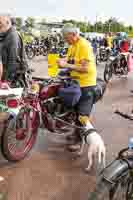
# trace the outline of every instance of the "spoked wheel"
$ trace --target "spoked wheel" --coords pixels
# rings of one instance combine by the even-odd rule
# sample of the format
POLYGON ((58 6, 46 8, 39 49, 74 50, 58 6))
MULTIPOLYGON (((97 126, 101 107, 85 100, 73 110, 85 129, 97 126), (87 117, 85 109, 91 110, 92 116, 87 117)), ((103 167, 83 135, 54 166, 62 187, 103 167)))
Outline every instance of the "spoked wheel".
POLYGON ((100 63, 100 59, 98 55, 96 55, 96 65, 99 65, 100 63))
POLYGON ((32 110, 33 111, 28 111, 24 109, 22 109, 18 115, 17 117, 10 117, 7 123, 6 124, 5 130, 3 131, 2 138, 2 150, 3 154, 7 160, 12 161, 18 161, 24 159, 33 146, 36 140, 37 133, 39 124, 39 119, 36 112, 32 110))
POLYGON ((47 56, 48 54, 47 50, 43 50, 43 56, 47 56))
POLYGON ((89 196, 88 200, 133 200, 133 182, 129 181, 130 179, 127 174, 126 175, 121 177, 121 178, 116 184, 112 184, 107 181, 102 177, 100 177, 100 181, 98 183, 95 191, 89 195, 89 196))
POLYGON ((106 64, 104 72, 104 79, 107 84, 111 79, 112 77, 112 67, 111 66, 112 64, 110 62, 106 64))
POLYGON ((29 60, 33 59, 33 58, 35 55, 33 50, 32 49, 28 49, 27 54, 28 59, 31 59, 29 60))
POLYGON ((26 86, 25 81, 21 79, 16 79, 18 80, 13 80, 11 83, 11 87, 14 88, 25 88, 26 86))
POLYGON ((127 76, 128 74, 128 66, 126 64, 126 67, 124 69, 124 75, 127 76))
POLYGON ((133 200, 133 179, 132 179, 128 181, 128 185, 127 189, 126 198, 128 200, 133 200))

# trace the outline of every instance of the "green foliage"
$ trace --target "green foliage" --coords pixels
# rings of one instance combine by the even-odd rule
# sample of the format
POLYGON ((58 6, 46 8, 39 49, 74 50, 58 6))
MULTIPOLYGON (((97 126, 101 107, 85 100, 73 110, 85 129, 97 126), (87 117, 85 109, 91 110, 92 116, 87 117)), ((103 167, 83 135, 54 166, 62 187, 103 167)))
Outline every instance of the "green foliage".
POLYGON ((16 26, 18 31, 20 31, 23 24, 23 19, 20 17, 16 17, 16 26))
POLYGON ((118 21, 116 18, 110 18, 110 19, 104 22, 104 23, 100 21, 98 21, 94 24, 91 24, 89 21, 88 23, 75 21, 76 20, 63 20, 62 22, 63 24, 67 23, 71 23, 77 25, 75 26, 79 27, 81 32, 97 32, 101 33, 114 32, 114 33, 119 32, 126 32, 131 34, 132 32, 133 34, 133 26, 131 26, 131 25, 127 27, 123 24, 119 22, 118 21))
POLYGON ((29 17, 25 20, 25 25, 26 27, 31 29, 35 27, 35 18, 29 17))
POLYGON ((20 33, 23 40, 24 44, 32 42, 34 38, 32 38, 34 37, 25 33, 21 33, 23 32, 20 33))

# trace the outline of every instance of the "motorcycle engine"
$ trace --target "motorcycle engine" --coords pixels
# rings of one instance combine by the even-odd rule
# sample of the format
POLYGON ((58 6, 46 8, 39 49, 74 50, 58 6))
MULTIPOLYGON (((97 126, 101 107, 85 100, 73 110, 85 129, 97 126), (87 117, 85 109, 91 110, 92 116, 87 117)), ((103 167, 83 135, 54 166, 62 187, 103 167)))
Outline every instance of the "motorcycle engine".
POLYGON ((65 112, 66 109, 65 108, 61 99, 62 98, 57 97, 54 97, 50 98, 43 102, 43 106, 45 106, 45 109, 46 107, 48 113, 52 115, 59 115, 65 112))

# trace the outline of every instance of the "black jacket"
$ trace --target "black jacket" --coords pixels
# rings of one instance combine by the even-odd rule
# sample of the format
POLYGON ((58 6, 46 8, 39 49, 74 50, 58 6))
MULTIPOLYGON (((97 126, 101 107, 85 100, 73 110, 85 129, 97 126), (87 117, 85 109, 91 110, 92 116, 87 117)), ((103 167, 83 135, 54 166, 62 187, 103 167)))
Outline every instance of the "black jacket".
POLYGON ((23 67, 22 65, 28 66, 28 61, 27 63, 26 55, 24 50, 24 46, 23 46, 21 38, 16 30, 12 27, 5 33, 0 35, 0 62, 2 62, 4 70, 4 73, 7 73, 8 71, 8 74, 13 73, 15 73, 17 69, 19 69, 23 67), (24 63, 22 64, 21 60, 23 59, 24 61, 24 63))

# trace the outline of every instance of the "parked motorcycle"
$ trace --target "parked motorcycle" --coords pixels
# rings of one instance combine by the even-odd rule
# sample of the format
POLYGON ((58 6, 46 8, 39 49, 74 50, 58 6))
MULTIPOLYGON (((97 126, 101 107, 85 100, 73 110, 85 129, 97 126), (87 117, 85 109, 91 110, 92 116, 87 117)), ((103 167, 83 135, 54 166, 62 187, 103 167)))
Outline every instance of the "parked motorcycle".
MULTIPOLYGON (((79 127, 78 118, 75 108, 69 107, 63 103, 64 101, 59 94, 60 89, 64 87, 64 85, 69 85, 72 81, 69 76, 67 77, 65 76, 70 74, 67 70, 67 72, 61 71, 59 76, 53 79, 45 79, 33 78, 33 82, 30 89, 24 90, 21 100, 19 102, 15 99, 10 99, 8 106, 12 106, 12 105, 16 108, 20 108, 19 112, 17 116, 10 115, 6 122, 4 130, 2 136, 2 150, 3 154, 7 160, 12 161, 18 161, 24 158, 32 148, 36 141, 38 130, 39 127, 47 129, 49 131, 59 134, 66 134, 70 132, 73 128, 83 132, 84 128, 80 126, 79 127)), ((94 97, 94 104, 102 98, 106 88, 106 85, 104 81, 100 79, 97 80, 97 85, 94 91, 91 95, 95 96, 94 97)))
POLYGON ((95 191, 93 193, 89 194, 89 196, 88 200, 115 200, 119 199, 124 200, 132 200, 133 198, 133 172, 132 174, 133 168, 133 149, 126 148, 124 149, 123 149, 119 152, 117 157, 105 168, 100 172, 99 177, 97 177, 97 182, 95 191))
MULTIPOLYGON (((119 152, 117 157, 103 169, 102 169, 98 175, 97 180, 96 188, 95 191, 90 194, 89 195, 88 200, 118 200, 116 199, 125 200, 132 200, 133 198, 133 152, 133 148, 126 147, 119 152)), ((133 116, 129 115, 119 111, 120 110, 116 110, 115 113, 124 118, 129 120, 133 120, 133 116)))
POLYGON ((112 54, 109 58, 106 64, 104 72, 104 80, 108 83, 111 79, 113 75, 113 74, 117 76, 129 75, 128 74, 128 61, 127 63, 128 57, 128 53, 119 53, 116 55, 112 54))
POLYGON ((27 44, 25 47, 26 53, 29 60, 30 58, 30 60, 34 58, 36 56, 41 56, 39 55, 46 56, 47 56, 48 52, 48 50, 46 46, 42 44, 38 45, 34 44, 27 44))
POLYGON ((96 64, 100 64, 98 63, 103 62, 107 61, 110 55, 111 51, 110 49, 103 46, 101 46, 101 47, 97 49, 96 60, 96 64))
POLYGON ((29 43, 25 45, 25 49, 27 56, 29 60, 33 59, 35 56, 34 45, 33 44, 29 44, 29 43))
POLYGON ((34 52, 35 56, 38 56, 42 55, 43 56, 47 56, 48 51, 46 46, 45 46, 41 44, 39 45, 35 45, 34 48, 34 52))

